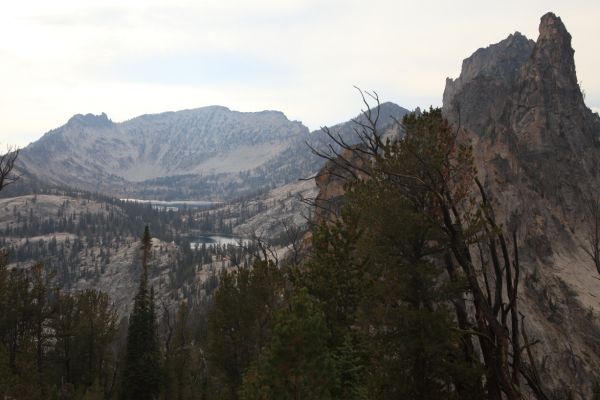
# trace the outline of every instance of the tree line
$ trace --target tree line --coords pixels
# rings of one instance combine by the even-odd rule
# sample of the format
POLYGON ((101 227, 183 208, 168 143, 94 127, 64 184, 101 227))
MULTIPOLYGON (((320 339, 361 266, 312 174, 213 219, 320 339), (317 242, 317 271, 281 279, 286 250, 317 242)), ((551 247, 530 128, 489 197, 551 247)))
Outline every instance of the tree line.
POLYGON ((88 290, 73 294, 64 293, 50 285, 41 263, 29 269, 7 269, 4 260, 0 260, 0 394, 5 398, 32 399, 55 398, 67 398, 83 388, 89 388, 88 396, 104 394, 104 387, 110 392, 117 382, 113 375, 116 356, 113 346, 118 333, 116 311, 107 295, 94 290, 88 290))

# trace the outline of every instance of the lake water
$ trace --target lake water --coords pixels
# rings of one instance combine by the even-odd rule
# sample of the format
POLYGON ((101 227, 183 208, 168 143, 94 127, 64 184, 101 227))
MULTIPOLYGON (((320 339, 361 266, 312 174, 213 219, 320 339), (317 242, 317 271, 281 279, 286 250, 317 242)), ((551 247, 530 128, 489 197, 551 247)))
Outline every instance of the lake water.
POLYGON ((185 207, 190 208, 206 208, 222 204, 222 202, 207 201, 195 200, 180 200, 170 201, 152 200, 140 199, 125 198, 120 201, 133 202, 147 204, 151 204, 155 208, 164 211, 177 211, 181 208, 185 207))
POLYGON ((250 240, 237 237, 232 237, 213 235, 202 236, 196 237, 194 241, 190 243, 190 246, 193 250, 196 246, 201 247, 204 243, 206 246, 223 245, 230 245, 239 246, 241 241, 243 245, 247 244, 250 240))

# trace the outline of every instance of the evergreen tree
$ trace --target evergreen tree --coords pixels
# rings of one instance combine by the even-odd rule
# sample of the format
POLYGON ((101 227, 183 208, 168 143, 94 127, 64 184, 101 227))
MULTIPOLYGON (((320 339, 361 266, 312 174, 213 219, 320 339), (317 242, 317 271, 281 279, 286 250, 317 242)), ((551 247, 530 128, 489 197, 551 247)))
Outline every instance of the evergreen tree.
POLYGON ((39 382, 35 377, 36 365, 36 348, 32 333, 32 310, 31 281, 26 271, 19 269, 8 270, 6 266, 7 262, 7 255, 3 250, 0 254, 0 363, 0 397, 36 399, 42 398, 39 382))
POLYGON ((320 300, 326 317, 326 321, 331 331, 331 340, 334 347, 339 346, 345 339, 345 335, 356 320, 356 312, 363 297, 366 286, 366 259, 357 253, 357 246, 362 230, 358 225, 357 215, 351 213, 351 209, 347 207, 342 210, 343 217, 339 220, 330 224, 322 224, 313 231, 313 253, 305 268, 300 273, 296 283, 301 287, 306 287, 311 295, 320 300))
POLYGON ((153 294, 153 290, 148 290, 148 264, 151 247, 151 239, 148 226, 146 226, 141 242, 142 258, 142 274, 138 291, 135 297, 133 310, 129 322, 125 367, 122 385, 122 399, 150 400, 158 398, 159 394, 161 372, 159 342, 158 342, 153 294))
POLYGON ((357 252, 368 259, 367 289, 364 293, 357 322, 368 346, 371 359, 367 379, 371 396, 380 399, 410 398, 415 399, 478 399, 483 397, 481 382, 482 369, 476 359, 467 357, 461 349, 465 343, 471 345, 471 338, 462 338, 452 305, 460 302, 467 288, 466 281, 458 275, 450 282, 443 260, 447 245, 447 236, 440 221, 439 198, 417 179, 408 179, 404 176, 431 175, 433 180, 439 180, 440 174, 432 174, 430 170, 451 170, 452 178, 448 184, 456 199, 464 198, 472 169, 467 149, 452 166, 446 166, 447 148, 451 139, 444 129, 445 125, 438 110, 431 110, 420 117, 410 116, 404 121, 411 129, 404 140, 384 145, 383 156, 373 161, 371 178, 353 184, 347 194, 346 214, 355 215, 363 232, 357 244, 357 252))
POLYGON ((367 366, 367 357, 364 339, 355 328, 360 308, 370 281, 371 271, 368 271, 368 258, 358 252, 358 246, 363 230, 359 225, 359 218, 346 206, 342 211, 342 218, 334 222, 318 226, 313 232, 313 255, 296 276, 292 275, 294 282, 300 287, 306 287, 309 293, 318 300, 323 311, 328 329, 328 347, 334 357, 339 384, 333 393, 334 398, 353 399, 362 399, 366 396, 365 373, 367 366))
POLYGON ((453 197, 460 201, 465 197, 467 182, 473 176, 468 149, 460 149, 457 158, 447 165, 448 150, 452 142, 439 110, 433 110, 420 117, 411 116, 404 122, 411 127, 406 139, 396 142, 380 143, 381 148, 363 168, 369 179, 347 180, 345 204, 336 222, 329 222, 318 229, 313 236, 314 253, 299 281, 322 303, 330 333, 329 350, 334 353, 342 389, 353 389, 342 394, 336 393, 340 398, 359 398, 366 395, 370 398, 385 399, 407 398, 416 399, 478 399, 483 397, 481 382, 482 371, 475 358, 466 357, 461 347, 472 342, 470 337, 464 338, 454 317, 452 305, 461 301, 466 285, 458 276, 449 283, 442 259, 447 245, 447 237, 440 221, 439 200, 423 182, 419 174, 430 176, 436 183, 447 175, 430 173, 439 169, 452 175, 447 181, 453 197))
POLYGON ((332 396, 337 386, 337 374, 333 355, 328 347, 329 331, 325 322, 324 314, 314 300, 307 294, 306 290, 301 290, 290 300, 289 305, 280 312, 274 325, 271 339, 258 363, 246 373, 241 393, 242 400, 325 400, 335 398, 332 396))
POLYGON ((191 324, 196 315, 191 313, 186 302, 182 302, 172 322, 169 314, 167 326, 168 330, 166 334, 165 346, 164 387, 164 399, 185 400, 203 399, 201 381, 205 373, 205 365, 203 361, 203 353, 200 346, 195 345, 191 324))
POLYGON ((209 316, 207 355, 211 369, 211 373, 219 398, 237 400, 244 373, 249 366, 257 361, 264 346, 268 343, 273 317, 281 302, 283 286, 283 278, 280 270, 271 262, 257 261, 251 269, 241 269, 237 271, 223 273, 216 293, 214 306, 209 316))

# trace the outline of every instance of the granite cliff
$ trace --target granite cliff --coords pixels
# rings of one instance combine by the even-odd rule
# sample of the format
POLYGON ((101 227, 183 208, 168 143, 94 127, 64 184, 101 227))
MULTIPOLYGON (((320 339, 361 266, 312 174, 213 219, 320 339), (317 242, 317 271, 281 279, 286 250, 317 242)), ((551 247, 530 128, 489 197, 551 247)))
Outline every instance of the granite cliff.
POLYGON ((444 95, 444 113, 449 120, 462 128, 463 140, 472 142, 480 178, 493 198, 497 215, 508 228, 517 230, 524 259, 524 287, 521 297, 531 334, 541 341, 537 350, 542 373, 549 389, 567 388, 578 398, 589 398, 592 383, 600 363, 600 281, 592 260, 585 252, 591 224, 588 205, 597 199, 599 184, 600 138, 600 118, 586 106, 577 79, 570 34, 559 17, 549 12, 541 18, 538 40, 534 43, 516 32, 500 43, 479 50, 464 62, 460 77, 455 80, 448 79, 444 95))
MULTIPOLYGON (((497 219, 507 231, 516 231, 521 260, 520 310, 525 317, 524 324, 529 337, 539 341, 535 347, 536 361, 546 393, 552 398, 590 399, 593 384, 600 369, 600 280, 595 265, 586 251, 589 246, 589 234, 594 222, 589 205, 597 198, 600 185, 600 117, 586 106, 577 78, 570 35, 559 17, 549 12, 541 18, 538 40, 534 42, 517 32, 499 43, 478 50, 463 62, 461 74, 457 79, 448 79, 443 97, 443 113, 448 120, 460 129, 459 140, 471 144, 479 178, 492 200, 497 219)), ((331 162, 318 174, 319 204, 337 206, 342 201, 344 180, 336 170, 336 162, 331 162)))

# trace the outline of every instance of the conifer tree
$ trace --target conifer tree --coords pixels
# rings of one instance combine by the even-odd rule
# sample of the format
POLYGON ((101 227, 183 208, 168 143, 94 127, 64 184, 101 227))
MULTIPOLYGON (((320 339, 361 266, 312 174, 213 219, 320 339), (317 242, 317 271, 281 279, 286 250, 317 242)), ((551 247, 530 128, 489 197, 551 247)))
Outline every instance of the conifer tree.
POLYGON ((592 389, 592 400, 600 400, 600 378, 597 378, 593 384, 592 389))
POLYGON ((163 368, 164 380, 164 391, 163 395, 164 399, 187 400, 206 399, 202 381, 206 374, 204 361, 205 353, 202 348, 195 343, 196 338, 192 325, 198 321, 198 312, 193 312, 186 302, 181 302, 173 320, 169 311, 165 309, 163 315, 167 329, 165 343, 165 363, 163 368))
POLYGON ((303 289, 290 299, 289 305, 280 312, 274 325, 272 337, 256 367, 250 368, 246 374, 240 396, 245 400, 293 400, 297 399, 314 400, 332 399, 337 385, 337 375, 333 356, 328 347, 329 331, 325 322, 324 314, 317 303, 303 289))
POLYGON ((153 290, 148 288, 148 264, 151 247, 151 238, 148 226, 146 226, 141 242, 142 274, 138 291, 135 297, 133 311, 130 317, 127 339, 126 359, 122 385, 122 399, 150 400, 158 398, 159 394, 161 372, 160 359, 160 353, 156 327, 153 290))
POLYGON ((256 362, 262 349, 268 341, 273 315, 280 304, 283 285, 282 273, 274 263, 265 261, 257 261, 251 269, 242 269, 232 272, 225 272, 221 277, 218 290, 215 295, 214 306, 209 316, 208 329, 207 357, 212 371, 211 374, 218 389, 219 398, 237 400, 244 373, 251 363, 256 362))
POLYGON ((358 247, 364 229, 359 226, 360 218, 347 206, 341 210, 342 218, 337 221, 320 225, 313 232, 313 255, 304 268, 299 270, 295 283, 305 287, 310 295, 319 300, 320 307, 323 311, 328 329, 328 348, 332 352, 338 375, 338 386, 332 394, 334 398, 341 398, 349 400, 362 399, 366 396, 365 372, 367 364, 366 342, 355 327, 358 315, 371 279, 368 258, 358 252, 358 247))
POLYGON ((298 283, 307 288, 309 294, 320 300, 326 317, 326 321, 332 333, 331 338, 333 347, 343 344, 345 334, 355 322, 357 309, 362 299, 366 285, 365 257, 358 254, 356 248, 362 232, 357 215, 351 213, 349 208, 345 207, 342 211, 343 215, 342 219, 329 224, 322 224, 313 231, 313 254, 306 267, 300 274, 298 283))

